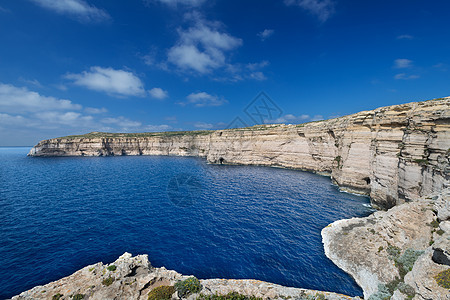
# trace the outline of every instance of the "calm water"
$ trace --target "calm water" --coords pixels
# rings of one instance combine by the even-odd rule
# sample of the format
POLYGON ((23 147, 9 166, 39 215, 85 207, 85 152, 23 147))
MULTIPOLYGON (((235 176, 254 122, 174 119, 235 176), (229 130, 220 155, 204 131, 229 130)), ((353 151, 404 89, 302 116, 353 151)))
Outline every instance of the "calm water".
POLYGON ((320 230, 337 219, 369 215, 368 198, 339 192, 328 178, 305 172, 262 167, 208 165, 202 160, 194 158, 160 157, 54 158, 26 158, 29 148, 0 148, 0 299, 17 294, 36 285, 44 284, 68 275, 85 266, 100 261, 110 263, 126 251, 135 254, 148 254, 152 265, 165 267, 186 274, 193 274, 200 278, 253 278, 289 286, 332 291, 353 295, 362 295, 362 291, 351 278, 325 257, 322 246, 320 230))

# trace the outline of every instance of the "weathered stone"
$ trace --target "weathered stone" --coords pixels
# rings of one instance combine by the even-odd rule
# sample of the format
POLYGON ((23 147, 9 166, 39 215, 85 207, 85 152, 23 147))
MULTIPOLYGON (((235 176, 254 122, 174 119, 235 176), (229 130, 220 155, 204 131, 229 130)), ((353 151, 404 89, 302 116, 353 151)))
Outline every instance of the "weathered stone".
POLYGON ((407 284, 412 287, 417 299, 448 299, 445 291, 437 285, 433 277, 443 270, 442 265, 446 265, 450 248, 450 232, 437 232, 436 224, 435 205, 443 200, 448 190, 414 202, 397 206, 385 212, 377 212, 366 218, 357 218, 337 221, 322 230, 323 241, 326 255, 337 265, 354 277, 357 282, 363 289, 365 298, 378 293, 380 285, 393 286, 392 299, 403 299, 399 289, 399 284, 407 284), (415 259, 420 262, 420 267, 416 266, 415 259), (423 298, 418 295, 430 295, 423 298))
MULTIPOLYGON (((99 263, 88 266, 63 279, 42 286, 38 286, 11 299, 15 300, 50 299, 57 294, 61 295, 61 300, 70 300, 74 295, 81 294, 86 300, 90 299, 106 300, 113 299, 117 300, 126 299, 146 300, 150 291, 157 287, 165 285, 174 285, 177 281, 190 278, 164 268, 152 268, 146 255, 139 255, 133 258, 130 253, 125 253, 112 264, 106 265, 99 263), (107 278, 115 278, 109 286, 104 283, 107 278), (107 269, 111 266, 115 266, 115 269, 107 269)), ((256 280, 243 280, 210 279, 201 281, 202 289, 198 294, 190 295, 183 299, 196 300, 200 294, 209 295, 219 294, 223 295, 233 292, 250 296, 256 296, 265 299, 301 299, 301 297, 321 295, 330 300, 336 300, 361 299, 357 297, 351 297, 334 293, 286 287, 256 280)), ((171 299, 180 299, 176 292, 171 299)))

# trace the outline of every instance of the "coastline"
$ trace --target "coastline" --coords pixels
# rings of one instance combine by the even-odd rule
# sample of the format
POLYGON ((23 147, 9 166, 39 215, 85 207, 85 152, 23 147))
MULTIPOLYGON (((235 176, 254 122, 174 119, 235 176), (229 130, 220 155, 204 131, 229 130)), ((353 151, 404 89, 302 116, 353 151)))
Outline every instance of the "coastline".
MULTIPOLYGON (((205 133, 167 136, 162 133, 136 137, 129 135, 113 136, 103 133, 93 133, 83 136, 75 136, 42 141, 30 151, 30 156, 99 156, 122 155, 169 155, 205 157, 208 162, 244 165, 259 165, 306 170, 318 173, 330 174, 331 179, 340 189, 370 195, 373 206, 387 210, 376 212, 365 218, 356 218, 336 221, 322 230, 322 237, 326 256, 355 279, 362 288, 366 299, 450 299, 450 292, 438 284, 436 277, 450 266, 450 204, 449 175, 450 135, 450 97, 440 99, 392 106, 326 121, 300 125, 259 126, 235 130, 231 129, 205 133)), ((262 295, 264 299, 284 299, 271 296, 262 295)))

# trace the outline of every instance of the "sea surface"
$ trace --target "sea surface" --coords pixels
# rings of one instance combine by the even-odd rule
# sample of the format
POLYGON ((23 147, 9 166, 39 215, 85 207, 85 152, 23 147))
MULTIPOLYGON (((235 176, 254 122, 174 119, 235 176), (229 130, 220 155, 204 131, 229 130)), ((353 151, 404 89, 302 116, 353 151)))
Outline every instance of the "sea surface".
POLYGON ((0 300, 37 286, 62 278, 87 265, 102 261, 108 264, 125 252, 148 255, 153 266, 173 269, 186 275, 192 274, 202 279, 215 278, 257 279, 288 286, 337 292, 362 296, 362 291, 350 276, 338 268, 325 256, 320 234, 321 229, 337 219, 367 216, 372 212, 368 198, 340 192, 331 182, 329 178, 306 172, 266 167, 209 165, 203 159, 157 156, 84 158, 80 157, 56 158, 33 158, 25 156, 30 148, 0 148, 0 300))

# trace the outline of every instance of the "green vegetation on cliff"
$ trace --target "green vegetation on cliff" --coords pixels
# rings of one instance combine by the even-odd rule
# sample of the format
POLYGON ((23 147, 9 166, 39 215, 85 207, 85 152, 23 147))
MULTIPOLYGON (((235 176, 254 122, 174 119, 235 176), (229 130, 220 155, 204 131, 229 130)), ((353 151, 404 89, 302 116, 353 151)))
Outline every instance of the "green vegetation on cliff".
POLYGON ((148 300, 170 300, 175 292, 175 290, 174 286, 160 286, 151 290, 149 294, 148 295, 148 300))

